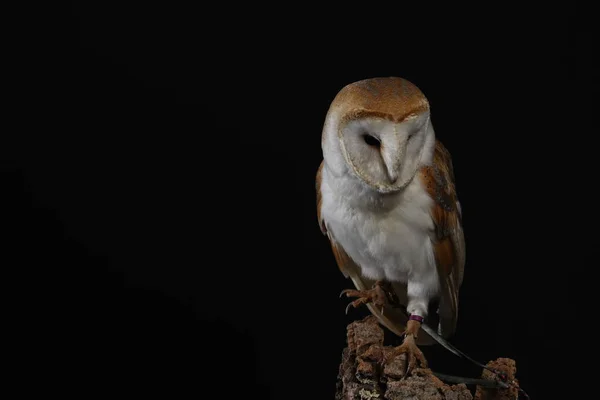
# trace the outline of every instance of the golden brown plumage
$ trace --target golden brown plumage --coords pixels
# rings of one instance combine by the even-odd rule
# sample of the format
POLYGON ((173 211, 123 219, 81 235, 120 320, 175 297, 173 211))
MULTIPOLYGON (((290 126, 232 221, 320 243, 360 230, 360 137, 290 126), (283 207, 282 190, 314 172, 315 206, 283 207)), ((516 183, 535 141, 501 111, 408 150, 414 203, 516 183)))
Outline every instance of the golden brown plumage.
POLYGON ((434 253, 438 272, 441 282, 441 290, 440 313, 442 328, 445 337, 455 332, 458 315, 458 301, 459 289, 463 280, 465 257, 465 248, 460 207, 457 197, 452 163, 450 154, 440 141, 436 141, 432 166, 422 167, 419 172, 419 176, 430 196, 434 201, 431 213, 435 228, 434 253))
POLYGON ((421 91, 413 83, 398 77, 376 78, 359 81, 353 84, 345 86, 334 99, 331 106, 343 115, 342 121, 367 117, 378 117, 396 122, 400 122, 409 116, 429 109, 429 103, 421 91))

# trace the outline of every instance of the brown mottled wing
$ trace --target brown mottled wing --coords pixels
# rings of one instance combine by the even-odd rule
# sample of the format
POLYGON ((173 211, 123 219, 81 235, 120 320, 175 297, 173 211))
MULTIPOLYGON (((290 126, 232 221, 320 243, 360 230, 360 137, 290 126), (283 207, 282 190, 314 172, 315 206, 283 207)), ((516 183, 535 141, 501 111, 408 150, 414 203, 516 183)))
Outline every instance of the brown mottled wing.
POLYGON ((439 311, 439 332, 442 336, 447 337, 455 332, 458 315, 458 303, 459 291, 463 278, 465 259, 465 247, 460 206, 457 197, 452 163, 450 154, 440 141, 436 141, 434 156, 432 165, 421 168, 420 177, 428 192, 434 201, 431 212, 435 227, 434 242, 433 247, 441 288, 439 311))
POLYGON ((321 213, 322 198, 321 189, 322 171, 324 163, 322 161, 317 171, 316 180, 316 184, 317 206, 317 216, 319 225, 322 233, 326 235, 326 229, 325 224, 322 218, 321 213))
MULTIPOLYGON (((337 243, 331 232, 327 230, 326 224, 322 217, 321 212, 322 197, 320 188, 321 184, 321 174, 323 162, 318 170, 316 180, 317 204, 317 214, 322 233, 328 236, 337 265, 345 277, 351 279, 355 287, 359 290, 371 289, 376 282, 361 275, 360 268, 347 254, 340 244, 337 243)), ((407 316, 403 310, 386 306, 383 310, 375 308, 370 303, 367 306, 372 314, 377 317, 380 323, 399 336, 402 335, 406 327, 407 320, 407 316)), ((417 345, 430 345, 437 342, 424 331, 420 331, 417 340, 417 345)), ((406 285, 394 285, 394 290, 401 304, 406 305, 406 285)))

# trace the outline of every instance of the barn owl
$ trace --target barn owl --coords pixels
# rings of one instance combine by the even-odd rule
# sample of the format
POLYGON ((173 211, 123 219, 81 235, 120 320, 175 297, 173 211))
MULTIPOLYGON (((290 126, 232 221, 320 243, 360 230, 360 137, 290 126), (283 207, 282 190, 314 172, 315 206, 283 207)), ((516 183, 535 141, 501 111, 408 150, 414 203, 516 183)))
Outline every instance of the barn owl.
POLYGON ((408 368, 428 365, 418 346, 435 343, 430 335, 420 327, 424 320, 444 338, 455 332, 458 313, 458 296, 463 277, 465 250, 460 203, 457 198, 451 155, 435 135, 430 116, 429 101, 412 82, 396 77, 365 79, 343 87, 332 102, 326 116, 321 141, 323 156, 316 178, 318 221, 322 232, 328 237, 337 264, 344 276, 351 279, 356 289, 342 291, 349 297, 358 297, 348 305, 365 304, 384 326, 404 338, 401 345, 395 348, 394 356, 405 352, 408 357, 408 368))

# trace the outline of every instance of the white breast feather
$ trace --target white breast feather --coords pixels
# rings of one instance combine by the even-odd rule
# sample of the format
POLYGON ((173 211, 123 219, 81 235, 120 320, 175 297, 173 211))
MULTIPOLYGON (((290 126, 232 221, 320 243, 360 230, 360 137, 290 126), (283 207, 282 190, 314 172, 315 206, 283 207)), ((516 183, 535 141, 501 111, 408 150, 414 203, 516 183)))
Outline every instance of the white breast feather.
MULTIPOLYGON (((416 177, 402 192, 386 195, 378 194, 364 187, 352 177, 348 175, 333 177, 324 164, 322 175, 321 191, 322 195, 321 215, 334 238, 361 269, 364 276, 371 279, 382 279, 399 282, 408 282, 408 295, 417 299, 431 298, 438 293, 439 284, 432 246, 433 222, 429 212, 433 201, 425 190, 420 180, 416 177)), ((413 304, 411 308, 424 313, 419 304, 413 304)))

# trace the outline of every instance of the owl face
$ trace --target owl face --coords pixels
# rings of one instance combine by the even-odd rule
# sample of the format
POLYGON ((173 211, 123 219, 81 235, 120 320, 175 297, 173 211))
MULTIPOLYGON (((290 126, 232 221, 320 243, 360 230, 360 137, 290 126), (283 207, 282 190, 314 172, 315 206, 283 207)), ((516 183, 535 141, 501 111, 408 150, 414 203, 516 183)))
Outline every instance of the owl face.
POLYGON ((399 190, 407 185, 415 174, 421 162, 422 156, 427 144, 434 135, 430 125, 429 110, 416 114, 411 114, 399 122, 377 117, 363 117, 349 120, 341 123, 338 130, 339 147, 350 170, 358 179, 379 192, 385 193, 399 190))

